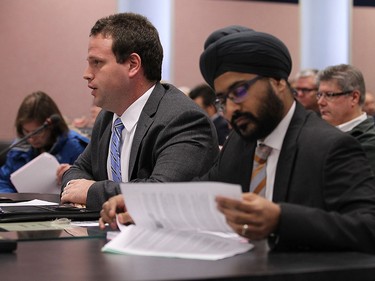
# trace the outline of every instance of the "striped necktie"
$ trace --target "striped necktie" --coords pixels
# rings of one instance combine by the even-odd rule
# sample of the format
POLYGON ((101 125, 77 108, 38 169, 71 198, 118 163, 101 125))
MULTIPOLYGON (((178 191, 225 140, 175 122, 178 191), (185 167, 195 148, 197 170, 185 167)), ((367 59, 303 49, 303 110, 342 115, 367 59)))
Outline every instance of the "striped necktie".
POLYGON ((124 126, 120 118, 117 118, 114 123, 114 131, 112 132, 112 136, 110 149, 111 159, 111 169, 113 181, 117 182, 121 182, 122 181, 121 172, 121 149, 122 135, 122 131, 124 128, 124 126))
POLYGON ((269 155, 272 149, 272 148, 263 144, 259 144, 256 149, 255 152, 253 167, 251 182, 250 187, 250 192, 252 192, 260 195, 264 197, 265 196, 266 176, 266 162, 269 155))

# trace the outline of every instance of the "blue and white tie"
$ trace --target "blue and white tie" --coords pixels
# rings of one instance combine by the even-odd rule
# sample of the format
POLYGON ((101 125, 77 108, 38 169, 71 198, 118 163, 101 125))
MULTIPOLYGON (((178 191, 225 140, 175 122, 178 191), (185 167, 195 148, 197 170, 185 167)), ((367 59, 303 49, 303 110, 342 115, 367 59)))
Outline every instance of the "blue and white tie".
POLYGON ((121 155, 122 135, 122 131, 124 128, 124 126, 120 118, 117 118, 114 123, 114 130, 112 133, 111 145, 110 149, 111 159, 111 169, 113 181, 117 182, 121 182, 122 181, 121 172, 121 155))

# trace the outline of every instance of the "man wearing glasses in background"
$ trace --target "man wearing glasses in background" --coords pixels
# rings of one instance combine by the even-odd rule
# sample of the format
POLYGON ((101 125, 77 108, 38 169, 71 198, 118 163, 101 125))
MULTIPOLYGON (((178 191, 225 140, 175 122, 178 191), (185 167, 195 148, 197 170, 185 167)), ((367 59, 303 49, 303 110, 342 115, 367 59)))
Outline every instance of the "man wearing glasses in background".
POLYGON ((372 116, 368 116, 362 109, 365 101, 365 95, 366 91, 364 79, 361 71, 353 66, 344 64, 330 66, 318 73, 318 80, 319 90, 316 95, 317 100, 322 118, 342 131, 348 133, 357 139, 361 144, 369 160, 373 170, 375 173, 375 133, 374 120, 372 116))
POLYGON ((295 98, 307 109, 313 110, 315 112, 320 115, 319 107, 316 98, 316 94, 318 90, 317 81, 317 77, 318 69, 304 69, 297 73, 294 84, 295 84, 295 98))

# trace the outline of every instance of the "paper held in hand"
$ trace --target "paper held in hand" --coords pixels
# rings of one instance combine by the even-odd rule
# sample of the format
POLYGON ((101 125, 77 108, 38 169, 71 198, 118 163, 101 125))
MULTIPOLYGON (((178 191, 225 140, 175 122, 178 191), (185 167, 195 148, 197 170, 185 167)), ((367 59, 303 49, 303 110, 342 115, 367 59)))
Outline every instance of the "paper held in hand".
POLYGON ((101 251, 108 252, 154 256, 188 258, 194 259, 215 260, 224 258, 249 251, 254 246, 246 240, 237 235, 226 223, 224 215, 217 210, 215 199, 217 195, 241 199, 241 187, 237 185, 214 182, 189 182, 185 183, 120 183, 122 193, 124 197, 127 210, 134 221, 135 225, 123 227, 121 233, 103 247, 101 251))
POLYGON ((61 188, 57 184, 56 175, 57 169, 60 165, 56 158, 52 155, 46 152, 41 154, 13 173, 11 174, 10 179, 13 184, 16 188, 19 193, 41 193, 60 194, 61 188))

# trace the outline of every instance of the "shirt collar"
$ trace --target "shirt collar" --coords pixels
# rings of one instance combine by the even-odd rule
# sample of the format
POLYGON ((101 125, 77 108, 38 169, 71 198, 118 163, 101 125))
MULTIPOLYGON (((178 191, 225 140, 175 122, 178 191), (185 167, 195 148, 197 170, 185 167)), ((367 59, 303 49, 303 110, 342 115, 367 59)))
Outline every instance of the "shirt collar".
POLYGON ((367 115, 366 113, 362 113, 361 115, 356 118, 353 119, 348 122, 341 124, 337 126, 336 127, 342 131, 345 132, 351 131, 352 129, 362 122, 367 119, 367 115))
POLYGON ((141 114, 142 110, 150 96, 152 92, 155 87, 155 85, 148 90, 132 104, 131 104, 121 116, 114 114, 112 123, 112 127, 114 122, 119 116, 127 132, 130 132, 136 125, 138 121, 141 114))

